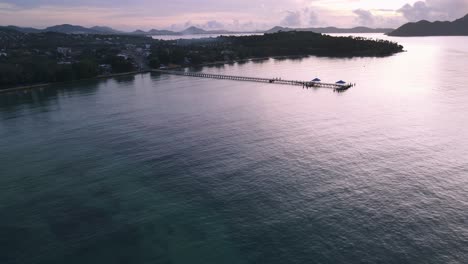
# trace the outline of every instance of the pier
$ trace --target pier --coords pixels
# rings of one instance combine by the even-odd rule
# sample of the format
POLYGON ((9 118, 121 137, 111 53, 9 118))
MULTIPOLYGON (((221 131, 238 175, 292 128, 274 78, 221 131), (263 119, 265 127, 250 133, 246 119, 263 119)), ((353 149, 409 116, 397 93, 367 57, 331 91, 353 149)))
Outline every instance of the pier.
POLYGON ((279 78, 263 78, 255 77, 239 76, 227 75, 215 74, 203 73, 191 72, 168 70, 163 70, 155 69, 151 72, 174 75, 193 77, 205 78, 240 81, 255 82, 275 84, 292 85, 297 86, 301 86, 304 88, 327 88, 332 89, 339 92, 344 91, 354 86, 353 84, 341 83, 329 83, 309 81, 291 80, 286 80, 279 78))

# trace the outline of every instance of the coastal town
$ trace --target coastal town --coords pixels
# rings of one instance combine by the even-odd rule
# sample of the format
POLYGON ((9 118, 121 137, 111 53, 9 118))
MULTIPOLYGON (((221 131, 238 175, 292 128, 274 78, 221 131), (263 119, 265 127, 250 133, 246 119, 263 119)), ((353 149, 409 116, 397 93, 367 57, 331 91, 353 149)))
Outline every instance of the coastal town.
POLYGON ((148 59, 151 53, 151 47, 154 40, 146 37, 118 36, 108 36, 77 34, 44 33, 38 34, 28 34, 12 31, 0 31, 0 86, 10 86, 18 84, 23 84, 44 82, 63 81, 73 79, 79 79, 107 74, 125 72, 144 69, 148 67, 148 59))
POLYGON ((214 38, 194 39, 183 39, 166 41, 154 39, 149 36, 122 35, 68 34, 52 32, 32 33, 24 33, 11 29, 0 29, 0 89, 29 85, 78 80, 131 72, 146 71, 150 69, 185 67, 209 63, 279 56, 303 56, 312 55, 337 57, 360 56, 368 57, 377 56, 386 56, 402 51, 403 47, 393 42, 355 37, 334 37, 311 32, 281 32, 268 34, 236 37, 232 36, 222 36, 214 38))

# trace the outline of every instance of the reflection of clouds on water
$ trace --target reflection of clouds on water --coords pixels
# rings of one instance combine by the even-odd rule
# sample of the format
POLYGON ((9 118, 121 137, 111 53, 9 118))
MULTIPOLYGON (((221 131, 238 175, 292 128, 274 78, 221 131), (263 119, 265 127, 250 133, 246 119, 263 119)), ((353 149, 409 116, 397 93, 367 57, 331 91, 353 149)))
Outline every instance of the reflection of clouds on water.
POLYGON ((468 56, 468 51, 466 51, 455 49, 448 49, 447 52, 459 55, 468 56))
MULTIPOLYGON (((109 80, 99 79, 97 80, 72 82, 68 83, 56 84, 39 88, 35 88, 8 93, 0 96, 0 110, 4 109, 9 110, 16 110, 25 108, 34 109, 40 107, 45 111, 49 107, 58 107, 58 100, 60 96, 77 95, 88 95, 95 94, 100 87, 100 85, 105 85, 109 80)), ((1 110, 0 114, 2 114, 1 110)))

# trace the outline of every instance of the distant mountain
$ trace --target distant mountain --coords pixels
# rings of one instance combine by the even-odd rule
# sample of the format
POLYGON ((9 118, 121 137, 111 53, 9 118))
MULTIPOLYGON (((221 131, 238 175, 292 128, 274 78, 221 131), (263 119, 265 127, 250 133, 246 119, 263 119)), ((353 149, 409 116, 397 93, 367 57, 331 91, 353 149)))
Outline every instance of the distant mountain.
POLYGON ((202 29, 194 26, 192 26, 180 32, 182 34, 187 34, 185 35, 194 34, 208 34, 208 31, 202 29))
POLYGON ((390 36, 468 36, 468 14, 464 17, 459 19, 452 22, 445 21, 443 22, 439 21, 431 22, 424 20, 414 23, 408 23, 393 31, 388 34, 390 36))
POLYGON ((9 25, 9 26, 4 27, 2 28, 7 28, 18 31, 24 33, 38 33, 41 31, 38 29, 26 27, 21 27, 9 25))
POLYGON ((0 38, 3 35, 16 35, 14 36, 20 35, 24 35, 24 33, 14 28, 7 26, 0 26, 0 38))
MULTIPOLYGON (((188 35, 211 34, 225 34, 248 33, 248 32, 236 32, 225 30, 205 30, 201 28, 194 26, 189 27, 186 29, 178 32, 169 30, 164 30, 152 29, 148 31, 138 30, 131 32, 127 32, 116 30, 112 28, 104 26, 96 26, 89 28, 77 25, 65 24, 53 26, 43 29, 28 28, 13 26, 0 26, 0 28, 6 28, 20 32, 25 33, 31 33, 52 32, 68 34, 121 34, 144 35, 164 35, 173 36, 188 35)), ((263 33, 264 32, 259 31, 249 33, 263 33)))
POLYGON ((142 35, 146 35, 149 33, 141 30, 137 30, 132 32, 130 33, 133 34, 142 35))
POLYGON ((53 32, 69 34, 127 34, 121 31, 115 30, 109 27, 96 26, 91 28, 88 28, 80 26, 65 24, 62 25, 58 25, 46 28, 47 29, 38 29, 26 27, 11 26, 1 27, 0 28, 7 28, 18 31, 18 32, 27 33, 53 32))
POLYGON ((242 33, 240 32, 235 32, 224 30, 206 30, 193 26, 190 27, 182 31, 178 32, 167 30, 161 30, 153 29, 148 31, 138 30, 135 31, 130 34, 147 35, 169 35, 174 36, 185 35, 189 35, 210 34, 223 34, 242 33))
POLYGON ((59 25, 46 28, 47 29, 41 30, 44 32, 53 32, 69 34, 102 34, 100 31, 80 26, 73 25, 67 24, 62 24, 64 25, 59 25))
POLYGON ((131 32, 131 34, 142 35, 181 35, 181 33, 167 30, 162 30, 152 29, 148 31, 138 30, 131 32))
POLYGON ((276 26, 276 27, 266 31, 265 33, 276 33, 281 31, 285 32, 292 31, 315 32, 316 33, 387 33, 392 31, 395 29, 385 28, 376 28, 376 29, 364 27, 344 28, 329 27, 315 28, 292 28, 276 26))
POLYGON ((243 33, 241 32, 236 32, 225 30, 206 30, 196 27, 192 26, 178 33, 185 35, 189 35, 206 34, 228 34, 239 33, 243 33))
POLYGON ((267 33, 273 33, 284 32, 295 31, 295 29, 286 27, 276 26, 264 32, 267 33))
POLYGON ((96 26, 91 28, 88 28, 80 26, 65 24, 61 25, 58 25, 46 28, 46 29, 25 28, 13 26, 8 26, 9 28, 14 29, 20 32, 27 33, 53 32, 69 34, 119 34, 123 33, 123 32, 112 29, 113 28, 96 26))

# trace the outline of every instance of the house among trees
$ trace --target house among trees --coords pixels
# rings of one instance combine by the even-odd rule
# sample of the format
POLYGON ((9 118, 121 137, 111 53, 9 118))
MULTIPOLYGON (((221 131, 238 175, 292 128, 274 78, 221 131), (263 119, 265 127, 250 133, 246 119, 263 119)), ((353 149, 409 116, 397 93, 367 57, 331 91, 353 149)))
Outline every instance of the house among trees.
POLYGON ((63 56, 63 57, 67 57, 71 55, 72 51, 71 48, 62 47, 58 47, 57 49, 57 53, 63 56))

